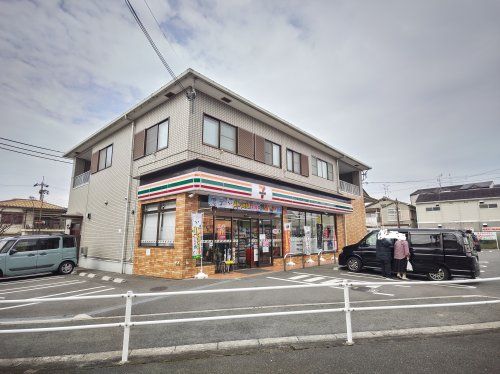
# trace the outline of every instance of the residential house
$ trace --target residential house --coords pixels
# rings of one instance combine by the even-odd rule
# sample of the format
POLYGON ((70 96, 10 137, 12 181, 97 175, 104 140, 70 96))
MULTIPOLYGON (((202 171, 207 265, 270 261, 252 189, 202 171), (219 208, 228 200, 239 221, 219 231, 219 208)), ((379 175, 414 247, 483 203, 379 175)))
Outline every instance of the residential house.
POLYGON ((444 228, 465 229, 471 228, 475 231, 480 231, 484 228, 489 227, 500 227, 500 185, 495 185, 492 180, 486 182, 472 183, 424 189, 417 190, 411 194, 411 200, 416 205, 417 213, 418 227, 423 228, 433 228, 440 227, 444 228))
POLYGON ((361 173, 369 167, 204 76, 190 69, 67 152, 66 157, 74 159, 74 165, 67 217, 68 232, 81 232, 80 265, 88 268, 172 278, 192 277, 199 270, 200 256, 192 242, 192 213, 202 213, 202 255, 205 272, 212 273, 220 270, 225 261, 233 262, 235 268, 278 265, 283 263, 283 256, 287 253, 306 251, 332 250, 357 241, 366 233, 361 173))
POLYGON ((37 200, 15 198, 15 199, 0 201, 0 236, 26 235, 36 233, 63 233, 65 230, 65 219, 61 216, 66 212, 66 208, 45 202, 37 200))
POLYGON ((405 228, 417 227, 416 210, 415 206, 399 201, 394 200, 386 197, 384 197, 374 202, 366 205, 365 209, 366 213, 366 225, 368 229, 372 229, 388 227, 398 227, 398 212, 399 214, 399 227, 407 227, 405 228))

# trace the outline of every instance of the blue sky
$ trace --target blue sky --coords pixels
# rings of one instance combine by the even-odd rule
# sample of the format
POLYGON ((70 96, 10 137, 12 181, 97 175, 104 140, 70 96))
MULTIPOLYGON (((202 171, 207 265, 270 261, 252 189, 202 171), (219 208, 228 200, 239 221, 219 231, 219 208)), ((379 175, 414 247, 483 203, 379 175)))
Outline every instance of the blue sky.
MULTIPOLYGON (((391 196, 407 201, 413 189, 436 185, 440 173, 444 184, 493 179, 500 183, 500 68, 500 3, 496 1, 425 0, 421 1, 172 1, 147 0, 169 40, 163 39, 143 0, 131 1, 174 70, 179 73, 191 67, 274 113, 372 166, 365 188, 375 196, 382 196, 384 181, 425 180, 406 184, 388 183, 391 196), (490 170, 496 171, 473 177, 467 177, 490 170)), ((65 151, 168 81, 169 76, 140 32, 122 0, 96 1, 4 1, 0 2, 0 84, 1 136, 65 151)), ((0 199, 35 195, 33 184, 44 176, 51 187, 50 202, 67 205, 71 167, 0 150, 0 199)))

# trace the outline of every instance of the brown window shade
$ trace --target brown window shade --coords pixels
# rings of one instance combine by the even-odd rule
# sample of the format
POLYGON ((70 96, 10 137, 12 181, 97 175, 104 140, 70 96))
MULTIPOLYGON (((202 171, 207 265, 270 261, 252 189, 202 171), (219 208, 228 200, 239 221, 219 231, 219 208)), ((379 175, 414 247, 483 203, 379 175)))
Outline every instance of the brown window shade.
POLYGON ((261 162, 265 163, 265 140, 262 136, 255 135, 255 160, 261 162))
POLYGON ((238 128, 238 154, 244 157, 245 157, 253 159, 254 157, 254 136, 251 132, 238 128))
POLYGON ((309 175, 309 161, 308 156, 301 154, 300 163, 301 161, 301 175, 308 177, 309 175))
POLYGON ((96 152, 92 154, 91 161, 91 165, 90 170, 92 175, 98 171, 99 155, 99 152, 96 152))
POLYGON ((143 130, 136 134, 135 134, 134 138, 133 159, 136 160, 144 156, 145 146, 145 130, 143 130))

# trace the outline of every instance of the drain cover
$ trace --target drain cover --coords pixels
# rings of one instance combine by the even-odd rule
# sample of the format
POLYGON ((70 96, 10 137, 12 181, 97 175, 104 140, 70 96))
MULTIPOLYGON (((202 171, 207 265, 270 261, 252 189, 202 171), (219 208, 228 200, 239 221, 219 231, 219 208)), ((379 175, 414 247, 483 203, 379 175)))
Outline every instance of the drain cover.
POLYGON ((168 287, 164 286, 160 286, 158 287, 154 287, 149 290, 152 292, 158 292, 167 290, 168 287))

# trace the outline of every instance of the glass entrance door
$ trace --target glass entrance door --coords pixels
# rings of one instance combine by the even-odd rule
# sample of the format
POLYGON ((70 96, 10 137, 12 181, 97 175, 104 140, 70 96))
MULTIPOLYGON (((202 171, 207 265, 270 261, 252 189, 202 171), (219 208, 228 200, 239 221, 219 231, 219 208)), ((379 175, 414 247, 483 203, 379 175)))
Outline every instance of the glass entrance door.
POLYGON ((259 221, 260 225, 259 232, 259 257, 258 255, 259 266, 272 266, 272 223, 270 219, 263 219, 259 221))
POLYGON ((251 266, 252 253, 251 240, 251 234, 250 219, 234 219, 233 223, 234 235, 235 258, 235 262, 238 268, 245 268, 251 266))

